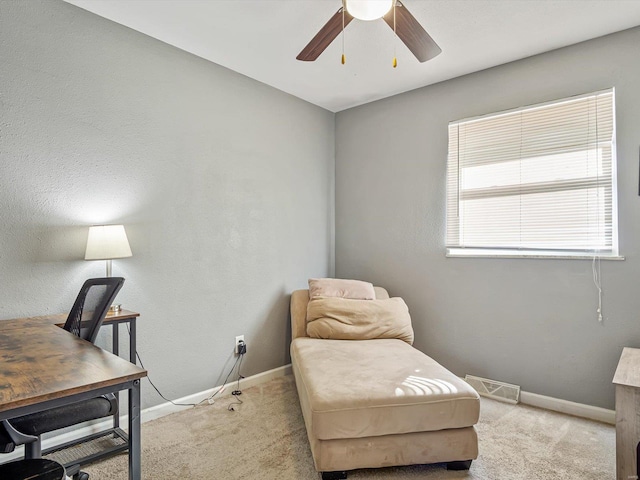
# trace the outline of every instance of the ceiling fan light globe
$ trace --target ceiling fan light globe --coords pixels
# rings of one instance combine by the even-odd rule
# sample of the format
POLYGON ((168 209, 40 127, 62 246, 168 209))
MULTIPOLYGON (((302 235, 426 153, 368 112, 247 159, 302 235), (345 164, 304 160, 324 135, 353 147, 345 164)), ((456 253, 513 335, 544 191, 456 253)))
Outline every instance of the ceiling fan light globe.
POLYGON ((347 11, 355 18, 366 21, 375 20, 381 18, 391 9, 394 0, 346 0, 345 2, 347 11))

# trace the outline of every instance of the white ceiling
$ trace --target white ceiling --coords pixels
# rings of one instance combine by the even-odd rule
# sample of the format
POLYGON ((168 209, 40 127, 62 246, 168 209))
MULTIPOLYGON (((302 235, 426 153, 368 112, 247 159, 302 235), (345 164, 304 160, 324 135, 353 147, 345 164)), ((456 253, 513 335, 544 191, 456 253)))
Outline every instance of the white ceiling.
POLYGON ((346 29, 345 38, 346 65, 341 65, 341 37, 337 38, 315 62, 300 62, 294 58, 342 4, 338 0, 65 0, 70 3, 284 91, 334 112, 455 77, 639 25, 640 25, 640 0, 403 0, 405 5, 444 51, 439 56, 425 63, 419 63, 401 42, 395 40, 392 31, 383 20, 368 22, 354 20, 346 29), (391 68, 395 44, 399 67, 391 68))

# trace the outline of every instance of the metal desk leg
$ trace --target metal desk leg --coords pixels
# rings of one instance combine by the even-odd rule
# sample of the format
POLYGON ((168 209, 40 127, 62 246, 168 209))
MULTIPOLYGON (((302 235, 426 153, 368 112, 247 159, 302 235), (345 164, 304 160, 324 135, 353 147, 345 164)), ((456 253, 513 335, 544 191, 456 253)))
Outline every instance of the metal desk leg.
MULTIPOLYGON (((118 322, 114 322, 112 325, 112 353, 117 356, 119 356, 119 333, 118 322)), ((113 425, 114 429, 119 427, 119 412, 113 416, 113 425)), ((116 392, 114 395, 119 404, 120 398, 120 392, 116 392)))
POLYGON ((130 320, 130 362, 136 365, 136 323, 137 323, 135 318, 130 320))
POLYGON ((119 334, 118 323, 113 321, 112 326, 112 353, 117 356, 119 356, 119 334))
POLYGON ((141 438, 140 415, 140 380, 135 380, 129 392, 129 429, 128 433, 129 441, 129 480, 141 480, 141 438))

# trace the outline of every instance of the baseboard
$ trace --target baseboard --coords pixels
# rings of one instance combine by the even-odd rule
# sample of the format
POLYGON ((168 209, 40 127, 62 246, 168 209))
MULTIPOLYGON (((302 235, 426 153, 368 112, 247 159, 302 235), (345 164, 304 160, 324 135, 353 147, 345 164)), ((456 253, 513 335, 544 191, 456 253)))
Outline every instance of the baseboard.
MULTIPOLYGON (((615 410, 611 410, 556 398, 524 391, 520 391, 520 403, 531 406, 570 415, 610 424, 615 426, 615 410)), ((463 377, 459 378, 464 381, 463 377)))
POLYGON ((615 410, 611 410, 551 397, 523 391, 520 392, 520 402, 527 405, 585 418, 605 423, 615 425, 615 410))
MULTIPOLYGON (((106 420, 78 428, 71 431, 49 437, 42 440, 43 449, 78 439, 91 434, 105 430, 113 426, 112 420, 106 420)), ((226 397, 235 389, 236 381, 232 382, 174 400, 175 404, 196 404, 209 398, 215 391, 222 390, 216 395, 214 400, 226 397)), ((291 363, 287 365, 244 378, 241 382, 241 388, 249 388, 292 373, 291 363)), ((174 405, 167 402, 141 410, 141 422, 143 423, 193 407, 174 405)), ((23 447, 17 447, 14 452, 2 455, 2 463, 24 457, 23 447)), ((120 424, 125 431, 128 424, 128 415, 121 415, 120 424)))

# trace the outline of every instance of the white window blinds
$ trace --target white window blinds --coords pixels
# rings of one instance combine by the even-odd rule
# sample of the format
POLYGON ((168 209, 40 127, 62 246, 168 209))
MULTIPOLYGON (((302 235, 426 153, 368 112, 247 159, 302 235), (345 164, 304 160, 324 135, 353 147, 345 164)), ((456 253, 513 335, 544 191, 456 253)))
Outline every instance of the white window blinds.
POLYGON ((449 126, 449 149, 447 173, 447 231, 446 242, 449 254, 461 254, 465 248, 490 255, 501 253, 543 255, 549 253, 617 255, 617 216, 616 211, 614 90, 604 91, 482 117, 452 122, 449 126))

